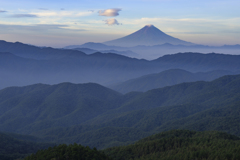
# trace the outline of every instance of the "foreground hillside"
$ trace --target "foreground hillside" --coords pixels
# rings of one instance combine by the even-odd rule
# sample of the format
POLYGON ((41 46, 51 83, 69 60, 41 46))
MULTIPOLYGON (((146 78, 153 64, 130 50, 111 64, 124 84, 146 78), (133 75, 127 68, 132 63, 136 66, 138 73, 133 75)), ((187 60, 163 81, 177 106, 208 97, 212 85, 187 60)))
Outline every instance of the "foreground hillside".
POLYGON ((123 95, 100 85, 92 83, 86 84, 78 84, 64 83, 56 85, 47 85, 39 84, 23 87, 12 87, 0 90, 0 127, 1 131, 33 135, 44 139, 50 142, 65 143, 79 143, 85 146, 96 147, 99 149, 115 146, 129 144, 147 136, 164 131, 175 129, 187 129, 200 131, 209 130, 213 130, 224 131, 235 135, 240 136, 239 120, 240 110, 239 106, 240 104, 240 75, 234 75, 232 76, 225 76, 210 82, 199 81, 199 82, 184 83, 172 86, 152 90, 142 93, 134 92, 123 95))
POLYGON ((33 140, 33 137, 27 136, 15 135, 11 135, 4 133, 0 133, 0 159, 3 160, 13 160, 26 157, 28 155, 37 152, 38 150, 45 149, 49 147, 53 147, 54 145, 55 144, 45 143, 37 143, 29 141, 29 140, 33 140), (28 139, 26 140, 19 140, 21 139, 28 139))
POLYGON ((134 144, 126 146, 109 148, 103 151, 115 160, 151 160, 155 159, 168 160, 191 160, 195 159, 200 160, 240 160, 240 138, 235 136, 230 135, 225 133, 214 131, 200 132, 184 130, 175 130, 171 131, 165 132, 158 134, 140 140, 134 144))
MULTIPOLYGON (((80 159, 119 160, 149 160, 153 159, 170 160, 190 160, 194 159, 203 160, 240 160, 240 139, 239 137, 222 132, 214 131, 207 131, 201 132, 185 130, 170 130, 172 131, 162 132, 142 139, 133 144, 119 147, 114 147, 99 151, 95 148, 92 149, 87 146, 85 147, 79 144, 74 143, 69 145, 63 144, 56 146, 52 144, 42 144, 18 140, 10 136, 8 136, 2 133, 0 135, 1 140, 0 143, 0 156, 1 160, 12 160, 24 158, 26 160, 48 160, 59 159, 66 160, 71 159, 73 160, 80 159)), ((30 136, 21 136, 25 138, 30 136)))
POLYGON ((27 160, 68 160, 108 160, 112 159, 110 158, 103 153, 99 151, 96 150, 96 148, 92 149, 88 148, 90 147, 85 147, 75 143, 72 145, 68 145, 68 146, 64 144, 43 150, 40 150, 36 153, 29 156, 24 159, 27 160))

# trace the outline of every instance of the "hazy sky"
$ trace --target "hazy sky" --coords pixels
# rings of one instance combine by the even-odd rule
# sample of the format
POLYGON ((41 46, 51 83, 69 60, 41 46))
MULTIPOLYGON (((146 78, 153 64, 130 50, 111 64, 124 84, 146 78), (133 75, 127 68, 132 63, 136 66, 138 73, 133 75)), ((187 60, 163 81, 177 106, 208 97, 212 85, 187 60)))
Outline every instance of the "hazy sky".
POLYGON ((195 43, 212 45, 235 44, 240 44, 240 0, 147 0, 20 0, 0 0, 0 39, 13 42, 17 41, 42 46, 64 47, 62 46, 81 44, 87 42, 102 42, 125 36, 138 30, 148 24, 152 24, 164 32, 177 38, 195 43))

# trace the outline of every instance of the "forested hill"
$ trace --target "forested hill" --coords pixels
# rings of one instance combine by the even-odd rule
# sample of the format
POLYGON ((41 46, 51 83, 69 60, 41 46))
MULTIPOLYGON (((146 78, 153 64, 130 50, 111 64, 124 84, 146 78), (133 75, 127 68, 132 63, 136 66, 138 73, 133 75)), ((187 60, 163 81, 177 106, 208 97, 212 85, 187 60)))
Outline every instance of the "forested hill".
POLYGON ((115 160, 150 160, 154 159, 169 160, 190 160, 194 159, 203 160, 239 160, 240 158, 240 138, 235 136, 220 132, 215 131, 199 132, 184 130, 175 130, 171 131, 165 132, 148 137, 139 141, 134 144, 126 146, 109 148, 103 151, 115 160))
POLYGON ((240 136, 239 120, 240 108, 239 110, 240 75, 233 75, 231 76, 225 76, 210 82, 197 82, 185 83, 152 90, 142 93, 134 92, 123 95, 117 92, 97 84, 81 84, 63 83, 56 85, 49 85, 39 84, 23 87, 12 87, 0 90, 0 125, 1 131, 11 132, 32 135, 40 137, 52 142, 65 143, 79 143, 85 146, 96 147, 99 149, 114 146, 128 144, 154 133, 174 129, 189 129, 201 131, 206 130, 216 130, 223 131, 240 136))
POLYGON ((121 96, 121 94, 97 84, 91 83, 83 84, 79 84, 64 83, 56 85, 51 85, 37 84, 24 87, 12 87, 0 90, 0 129, 6 131, 11 132, 15 132, 21 128, 24 134, 30 133, 33 128, 34 129, 36 124, 39 128, 37 129, 43 129, 61 126, 69 126, 79 124, 111 109, 115 107, 110 103, 110 100, 117 98, 121 96), (22 128, 30 127, 31 129, 24 129, 22 128))
MULTIPOLYGON (((47 143, 37 143, 29 141, 25 141, 17 139, 20 135, 16 136, 15 136, 11 135, 11 136, 6 133, 0 133, 0 159, 3 160, 13 160, 26 157, 28 155, 36 152, 39 150, 44 149, 48 149, 46 148, 55 146, 55 144, 47 143), (16 138, 14 137, 18 137, 16 138)), ((28 140, 34 138, 30 136, 21 136, 21 138, 28 139, 28 140)))
POLYGON ((100 151, 95 148, 85 147, 79 144, 74 143, 69 145, 63 144, 56 146, 53 144, 36 143, 18 140, 10 136, 0 133, 0 156, 1 160, 13 160, 17 159, 34 160, 70 159, 88 159, 111 160, 149 160, 154 159, 173 160, 184 159, 188 160, 192 159, 205 160, 240 160, 240 139, 239 137, 222 132, 214 131, 208 131, 200 132, 185 130, 170 130, 172 131, 163 132, 150 136, 140 140, 133 144, 119 147, 113 147, 100 151))
POLYGON ((107 156, 101 151, 99 151, 95 148, 92 149, 87 146, 87 147, 82 146, 75 143, 68 145, 64 144, 43 150, 39 150, 39 151, 25 158, 24 160, 111 160, 113 159, 107 156))

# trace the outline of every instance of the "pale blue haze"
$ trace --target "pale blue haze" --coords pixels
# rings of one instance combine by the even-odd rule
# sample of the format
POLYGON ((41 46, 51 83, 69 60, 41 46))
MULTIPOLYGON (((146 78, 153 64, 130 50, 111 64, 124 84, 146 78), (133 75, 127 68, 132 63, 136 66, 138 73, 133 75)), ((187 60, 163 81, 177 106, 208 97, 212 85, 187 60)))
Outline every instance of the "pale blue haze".
POLYGON ((17 41, 42 46, 62 47, 67 45, 80 44, 91 41, 94 42, 102 42, 125 36, 143 27, 147 24, 153 24, 161 30, 174 37, 195 43, 211 45, 236 44, 240 44, 240 12, 239 8, 240 4, 239 0, 184 0, 101 0, 47 0, 23 0, 19 1, 15 0, 8 1, 4 0, 0 0, 0 39, 13 42, 17 41), (122 10, 117 12, 120 15, 113 17, 103 16, 99 16, 98 12, 99 10, 115 9, 122 10))

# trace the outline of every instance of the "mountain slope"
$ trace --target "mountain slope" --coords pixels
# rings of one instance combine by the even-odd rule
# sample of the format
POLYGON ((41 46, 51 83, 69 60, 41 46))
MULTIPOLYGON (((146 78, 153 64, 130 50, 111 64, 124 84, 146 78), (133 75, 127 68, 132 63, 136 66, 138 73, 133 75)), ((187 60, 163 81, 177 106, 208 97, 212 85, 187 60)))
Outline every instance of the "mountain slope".
POLYGON ((157 127, 156 130, 161 131, 169 130, 174 129, 181 129, 181 128, 199 131, 211 130, 215 130, 227 132, 236 135, 240 135, 239 123, 240 119, 239 117, 240 111, 239 107, 240 103, 240 101, 236 102, 232 101, 229 101, 229 104, 225 104, 224 106, 218 107, 214 107, 200 112, 193 115, 169 122, 166 123, 161 126, 157 127))
POLYGON ((169 55, 165 55, 156 59, 150 62, 160 63, 164 63, 166 65, 170 65, 171 63, 171 67, 179 68, 184 69, 188 71, 195 71, 197 72, 202 71, 207 72, 205 71, 220 70, 228 70, 231 68, 236 68, 230 71, 239 71, 238 67, 240 59, 240 56, 236 55, 221 54, 211 53, 207 54, 195 53, 187 52, 185 53, 180 53, 169 55), (208 69, 211 68, 211 70, 208 69))
POLYGON ((79 124, 112 108, 115 108, 108 101, 116 98, 122 95, 116 92, 96 84, 81 84, 61 83, 63 84, 53 85, 54 86, 40 84, 24 87, 12 87, 1 90, 0 93, 1 100, 0 105, 0 127, 2 131, 14 132, 18 132, 30 133, 33 129, 34 131, 54 127, 63 126, 67 127, 68 126, 79 124))
POLYGON ((219 71, 221 70, 216 71, 206 72, 192 73, 184 70, 178 69, 171 69, 156 74, 152 74, 143 76, 135 79, 132 79, 122 83, 116 85, 110 86, 110 88, 122 93, 127 93, 133 91, 137 91, 144 92, 153 89, 160 88, 177 84, 185 82, 201 81, 210 81, 225 75, 229 75, 234 74, 234 73, 227 71, 219 71))
MULTIPOLYGON (((226 132, 240 136, 239 127, 239 116, 240 108, 238 107, 240 103, 239 98, 240 89, 239 76, 226 76, 211 82, 198 82, 183 84, 150 91, 140 95, 122 105, 114 111, 107 112, 95 118, 84 123, 86 125, 90 125, 91 127, 84 126, 89 129, 88 131, 88 137, 92 137, 95 145, 96 145, 98 140, 93 137, 91 133, 98 131, 93 128, 101 128, 108 127, 109 130, 119 128, 119 129, 128 127, 128 134, 132 132, 133 129, 138 130, 131 139, 136 139, 140 138, 144 135, 150 135, 159 132, 178 128, 183 129, 192 129, 201 131, 214 129, 226 132), (172 91, 166 92, 166 88, 172 91), (163 101, 157 99, 167 99, 163 101), (158 92, 162 89, 162 93, 158 92), (181 89, 183 86, 184 90, 181 89)), ((124 145, 121 143, 129 144, 125 140, 117 138, 118 145, 124 145)), ((115 135, 103 135, 106 139, 117 136, 115 135)), ((82 135, 80 134, 77 137, 80 143, 82 135)), ((120 137, 123 137, 120 135, 116 134, 120 137)), ((59 139, 61 139, 60 135, 59 139)))
MULTIPOLYGON (((240 75, 236 76, 225 76, 211 82, 199 82, 185 83, 173 86, 153 90, 140 94, 132 99, 131 99, 114 110, 105 113, 93 119, 86 122, 85 124, 94 125, 100 125, 103 127, 109 126, 120 127, 129 127, 140 128, 146 131, 154 129, 163 125, 162 129, 173 129, 170 127, 184 127, 185 125, 191 125, 188 123, 193 123, 193 125, 198 126, 196 122, 206 118, 201 117, 206 117, 206 113, 210 118, 213 112, 217 113, 214 117, 220 117, 224 115, 229 115, 235 113, 232 117, 235 117, 240 110, 237 106, 239 102, 240 85, 239 87, 240 75), (169 125, 166 123, 176 120, 175 125, 169 125), (182 118, 193 118, 193 120, 185 120, 182 118), (196 120, 195 117, 199 117, 196 120)), ((237 118, 233 125, 237 123, 237 118)), ((227 131, 233 133, 233 132, 229 130, 227 131)), ((233 134, 240 134, 239 132, 233 134)))
POLYGON ((105 42, 104 44, 117 46, 128 47, 132 46, 131 47, 139 45, 145 45, 149 46, 162 44, 167 43, 176 44, 189 45, 193 45, 192 43, 181 40, 168 35, 161 31, 159 29, 152 25, 146 25, 146 26, 139 30, 127 36, 114 40, 105 42))
POLYGON ((240 85, 239 87, 240 75, 234 76, 225 76, 210 82, 206 82, 200 81, 198 82, 184 83, 177 85, 151 90, 144 93, 132 100, 118 108, 118 112, 122 112, 134 110, 145 109, 156 108, 156 107, 173 105, 190 103, 205 104, 205 103, 211 105, 219 103, 223 103, 231 94, 231 100, 237 100, 238 98, 236 93, 240 92, 240 85), (221 101, 216 101, 216 96, 221 101))
POLYGON ((0 127, 2 130, 34 135, 41 137, 53 142, 64 143, 72 143, 76 142, 81 144, 99 148, 105 148, 111 146, 122 145, 131 143, 139 139, 161 131, 179 128, 184 129, 209 130, 214 129, 234 134, 239 135, 239 116, 240 111, 239 107, 240 79, 240 75, 234 76, 225 76, 210 82, 198 82, 184 83, 177 85, 156 89, 143 93, 131 93, 123 95, 95 84, 82 85, 62 84, 52 86, 48 85, 35 85, 26 87, 8 88, 0 91, 0 103, 0 107, 2 115, 0 115, 0 127))

